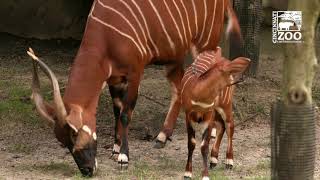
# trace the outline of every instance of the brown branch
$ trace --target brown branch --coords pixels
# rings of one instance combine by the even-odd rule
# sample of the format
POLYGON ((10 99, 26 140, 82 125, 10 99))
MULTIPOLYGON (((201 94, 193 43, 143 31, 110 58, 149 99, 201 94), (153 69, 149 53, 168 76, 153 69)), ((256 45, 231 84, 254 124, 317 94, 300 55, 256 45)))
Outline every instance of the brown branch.
POLYGON ((243 119, 243 113, 242 115, 240 108, 235 104, 237 103, 233 102, 232 105, 235 112, 235 113, 240 120, 241 121, 243 121, 244 117, 243 119))
POLYGON ((249 117, 244 120, 240 121, 240 122, 235 124, 235 128, 236 127, 240 125, 243 124, 248 121, 253 119, 259 115, 259 113, 257 113, 249 117))
POLYGON ((155 100, 152 98, 148 96, 141 93, 139 93, 139 95, 147 99, 148 100, 149 100, 164 107, 168 106, 167 105, 160 102, 156 100, 155 100))

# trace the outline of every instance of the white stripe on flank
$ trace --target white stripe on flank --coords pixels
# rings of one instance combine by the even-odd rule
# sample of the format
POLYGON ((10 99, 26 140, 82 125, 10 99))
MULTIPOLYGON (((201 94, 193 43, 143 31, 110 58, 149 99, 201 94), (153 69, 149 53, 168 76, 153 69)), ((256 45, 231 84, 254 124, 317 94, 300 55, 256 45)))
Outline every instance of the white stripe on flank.
POLYGON ((202 66, 204 66, 207 70, 209 68, 206 64, 199 62, 198 61, 197 65, 202 66))
POLYGON ((194 0, 192 0, 192 4, 194 13, 195 21, 196 31, 194 36, 196 37, 198 33, 198 18, 196 6, 194 0))
POLYGON ((187 71, 189 72, 185 72, 184 77, 186 77, 186 75, 192 73, 192 71, 187 71))
MULTIPOLYGON (((203 59, 205 59, 211 62, 215 60, 214 59, 207 56, 204 56, 203 59)), ((211 64, 211 63, 210 62, 210 64, 211 64)))
POLYGON ((215 56, 210 54, 209 52, 207 55, 207 57, 211 58, 215 58, 215 56))
POLYGON ((167 31, 162 19, 158 11, 152 2, 152 0, 148 0, 148 1, 153 9, 158 18, 158 19, 165 34, 167 38, 171 48, 174 54, 176 54, 175 44, 173 42, 167 31))
POLYGON ((160 53, 158 48, 151 37, 147 22, 146 21, 145 17, 141 9, 135 1, 136 0, 131 0, 132 2, 136 7, 140 14, 143 19, 145 27, 147 31, 148 37, 152 45, 156 52, 157 56, 160 56, 160 53))
POLYGON ((142 25, 134 12, 130 6, 123 0, 118 0, 122 3, 123 3, 130 12, 138 24, 140 29, 142 33, 146 44, 145 44, 148 50, 151 55, 151 57, 152 55, 153 57, 152 52, 150 48, 147 43, 147 39, 145 31, 142 26, 142 25))
MULTIPOLYGON (((203 48, 208 45, 211 38, 212 32, 213 27, 215 19, 216 8, 217 2, 219 0, 215 0, 214 9, 213 14, 213 18, 210 29, 208 36, 208 38, 204 45, 201 47, 203 48)), ((224 7, 224 0, 222 0, 223 5, 224 7)))
POLYGON ((226 104, 228 104, 230 102, 231 96, 232 88, 231 86, 229 91, 227 100, 226 104))
POLYGON ((192 37, 192 33, 189 19, 189 15, 187 10, 183 1, 185 0, 180 0, 180 2, 182 5, 186 16, 188 27, 189 32, 190 36, 190 40, 192 37))
POLYGON ((173 21, 178 33, 182 46, 184 46, 184 42, 181 32, 175 19, 166 1, 167 0, 163 0, 164 4, 165 4, 166 8, 169 13, 170 16, 173 21))
POLYGON ((112 67, 110 63, 109 66, 109 71, 107 79, 109 79, 112 74, 112 67))
POLYGON ((92 12, 91 17, 92 19, 105 26, 113 30, 119 34, 127 38, 132 41, 139 51, 143 59, 143 56, 144 58, 143 52, 140 48, 138 44, 135 40, 134 38, 127 34, 121 31, 115 27, 101 20, 97 17, 93 15, 93 14, 92 12))
POLYGON ((114 12, 124 19, 130 27, 134 32, 136 36, 137 40, 138 39, 140 46, 142 49, 145 55, 147 55, 147 53, 145 47, 142 43, 140 37, 137 32, 135 28, 127 18, 120 12, 112 7, 108 6, 104 4, 99 0, 98 1, 98 3, 103 7, 114 12))
POLYGON ((200 44, 202 40, 204 33, 206 29, 207 15, 207 7, 206 0, 202 1, 204 2, 204 12, 205 10, 203 25, 202 32, 199 39, 198 40, 198 44, 200 44))
POLYGON ((224 97, 223 101, 221 101, 225 103, 226 101, 226 99, 229 93, 229 88, 231 87, 227 87, 224 97))
POLYGON ((94 1, 88 16, 89 18, 91 16, 95 7, 96 3, 95 1, 94 1))
POLYGON ((211 64, 211 62, 206 59, 201 59, 201 61, 203 61, 209 64, 211 64))
POLYGON ((188 40, 187 39, 185 26, 183 18, 180 10, 175 0, 172 0, 176 8, 180 18, 182 24, 185 40, 186 43, 184 44, 188 45, 188 40))
POLYGON ((198 68, 202 68, 202 72, 200 69, 197 70, 200 71, 200 73, 203 73, 207 71, 207 69, 201 65, 198 65, 197 68, 198 68))
POLYGON ((184 73, 187 74, 189 73, 192 72, 191 68, 189 69, 184 73))
POLYGON ((183 92, 185 88, 186 84, 188 84, 188 83, 191 77, 192 78, 194 76, 189 76, 188 78, 183 85, 183 87, 181 91, 181 98, 183 93, 183 92))

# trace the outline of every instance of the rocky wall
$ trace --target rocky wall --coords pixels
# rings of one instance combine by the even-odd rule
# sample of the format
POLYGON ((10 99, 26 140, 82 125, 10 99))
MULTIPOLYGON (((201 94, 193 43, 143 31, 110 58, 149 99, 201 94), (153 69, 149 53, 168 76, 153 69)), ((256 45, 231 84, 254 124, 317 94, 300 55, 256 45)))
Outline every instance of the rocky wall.
POLYGON ((87 17, 91 6, 92 0, 18 0, 0 1, 0 32, 5 32, 19 36, 42 39, 61 38, 68 38, 81 39, 87 17))

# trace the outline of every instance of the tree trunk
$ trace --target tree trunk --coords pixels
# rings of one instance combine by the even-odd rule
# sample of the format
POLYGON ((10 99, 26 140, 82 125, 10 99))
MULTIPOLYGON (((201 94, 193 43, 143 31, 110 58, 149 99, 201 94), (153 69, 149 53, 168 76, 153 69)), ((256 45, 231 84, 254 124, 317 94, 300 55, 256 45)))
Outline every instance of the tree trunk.
POLYGON ((315 139, 316 117, 312 99, 312 84, 316 69, 318 67, 315 52, 315 31, 316 23, 318 19, 320 11, 320 0, 314 0, 302 1, 300 0, 290 0, 288 7, 289 10, 302 10, 302 30, 301 30, 303 41, 302 43, 290 43, 285 45, 285 54, 283 76, 283 85, 281 93, 281 98, 272 108, 272 159, 271 163, 272 169, 272 179, 277 180, 298 180, 302 179, 306 180, 313 179, 316 147, 315 139))
MULTIPOLYGON (((238 17, 244 41, 244 43, 242 46, 241 53, 246 57, 251 59, 251 63, 248 69, 247 73, 251 76, 256 76, 258 71, 259 62, 260 46, 260 39, 259 35, 261 26, 263 20, 262 12, 263 14, 262 5, 262 0, 234 0, 234 8, 238 17)), ((230 48, 230 59, 234 59, 236 54, 232 53, 237 51, 230 48)), ((232 39, 229 40, 232 41, 232 39)))

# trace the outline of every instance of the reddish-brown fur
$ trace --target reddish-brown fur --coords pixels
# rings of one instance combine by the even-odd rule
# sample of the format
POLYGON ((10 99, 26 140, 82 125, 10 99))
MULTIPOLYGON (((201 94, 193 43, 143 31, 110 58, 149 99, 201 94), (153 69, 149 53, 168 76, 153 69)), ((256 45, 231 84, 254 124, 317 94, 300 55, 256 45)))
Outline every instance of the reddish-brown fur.
POLYGON ((115 131, 115 144, 113 153, 120 154, 117 161, 122 165, 127 165, 129 156, 128 139, 128 127, 136 102, 139 86, 145 66, 153 63, 166 64, 167 77, 172 87, 173 98, 162 130, 163 138, 158 139, 158 147, 162 147, 166 141, 172 134, 180 108, 180 86, 183 73, 184 57, 192 46, 198 52, 214 49, 220 40, 225 13, 229 16, 231 24, 230 34, 240 37, 239 25, 228 0, 208 0, 202 1, 196 0, 100 0, 95 0, 89 15, 85 31, 80 48, 75 58, 63 98, 63 103, 54 107, 64 106, 65 112, 61 113, 55 108, 50 108, 39 103, 42 98, 38 98, 37 110, 42 110, 42 116, 58 122, 55 126, 55 132, 58 139, 71 149, 80 141, 85 146, 76 146, 75 152, 83 152, 84 148, 89 148, 90 155, 80 156, 73 154, 80 169, 84 169, 90 173, 83 173, 92 175, 96 150, 96 141, 89 139, 85 142, 77 138, 85 125, 93 132, 96 132, 96 109, 102 85, 106 80, 113 100, 114 113, 116 122, 115 131), (163 25, 154 10, 152 4, 159 12, 163 25), (193 10, 193 1, 196 5, 197 18, 193 10), (204 15, 206 2, 207 6, 207 16, 204 15), (169 8, 175 20, 173 20, 167 8, 169 8), (180 37, 178 29, 180 29, 180 37))
MULTIPOLYGON (((216 51, 209 51, 202 53, 197 57, 192 65, 187 69, 182 81, 182 86, 183 88, 181 94, 182 107, 184 108, 186 116, 186 124, 188 135, 188 161, 187 161, 185 178, 190 178, 192 171, 192 156, 195 145, 195 125, 199 124, 202 130, 202 136, 201 151, 203 158, 203 165, 204 167, 202 175, 204 177, 208 177, 208 158, 207 160, 210 139, 212 130, 215 126, 217 128, 218 136, 211 152, 211 158, 218 158, 218 152, 222 136, 224 132, 223 126, 227 125, 228 144, 227 155, 227 159, 233 160, 232 140, 234 129, 233 130, 234 124, 232 114, 232 102, 233 88, 232 84, 234 75, 238 75, 244 71, 249 64, 250 60, 246 58, 240 57, 231 62, 221 56, 221 49, 218 47, 216 51)), ((212 167, 217 163, 210 161, 211 167, 212 167)))

